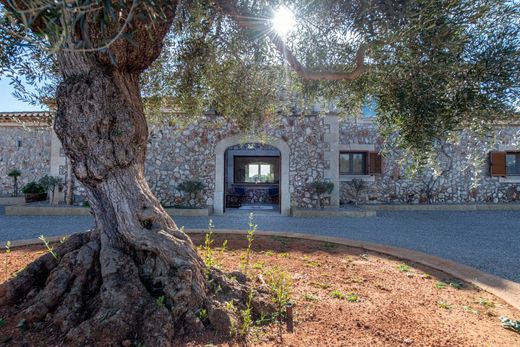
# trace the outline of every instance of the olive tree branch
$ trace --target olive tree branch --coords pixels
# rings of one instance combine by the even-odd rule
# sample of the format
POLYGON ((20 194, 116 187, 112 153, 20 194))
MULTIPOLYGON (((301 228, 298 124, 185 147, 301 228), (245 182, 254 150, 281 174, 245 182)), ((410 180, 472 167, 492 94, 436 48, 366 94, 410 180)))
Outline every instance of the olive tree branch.
POLYGON ((366 67, 364 63, 365 50, 362 44, 358 49, 355 59, 356 66, 355 69, 349 72, 331 71, 312 71, 304 67, 283 41, 281 37, 268 27, 261 21, 251 16, 239 13, 234 0, 215 0, 216 5, 222 10, 222 12, 232 18, 240 28, 265 32, 278 51, 283 55, 290 66, 296 72, 304 79, 309 80, 325 80, 329 81, 340 80, 354 80, 360 77, 366 71, 366 67))

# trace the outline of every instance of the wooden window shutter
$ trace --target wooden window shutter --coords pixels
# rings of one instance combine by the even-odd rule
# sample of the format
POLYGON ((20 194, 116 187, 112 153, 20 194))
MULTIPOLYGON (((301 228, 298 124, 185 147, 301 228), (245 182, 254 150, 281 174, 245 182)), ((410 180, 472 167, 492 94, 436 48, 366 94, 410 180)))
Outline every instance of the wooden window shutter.
POLYGON ((377 152, 369 152, 368 155, 368 162, 367 173, 370 175, 381 175, 382 173, 382 159, 381 155, 377 152))
POLYGON ((489 159, 489 167, 490 175, 493 176, 506 176, 506 152, 490 152, 489 159))

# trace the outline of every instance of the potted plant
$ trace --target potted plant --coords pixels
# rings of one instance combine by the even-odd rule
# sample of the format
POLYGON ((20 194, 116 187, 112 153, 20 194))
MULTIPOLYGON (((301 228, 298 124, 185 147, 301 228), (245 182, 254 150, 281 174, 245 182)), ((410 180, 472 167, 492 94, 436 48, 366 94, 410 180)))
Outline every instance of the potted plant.
POLYGON ((14 192, 13 196, 15 197, 18 196, 18 177, 21 176, 21 172, 18 169, 14 168, 12 170, 8 172, 7 176, 13 178, 13 184, 14 192))
POLYGON ((318 207, 324 208, 323 207, 322 200, 325 196, 330 194, 333 191, 334 185, 332 182, 326 181, 317 181, 310 183, 310 187, 318 197, 318 207))
POLYGON ((44 186, 39 183, 40 182, 34 182, 34 181, 29 183, 22 188, 22 193, 26 194, 25 195, 25 202, 28 203, 38 201, 45 201, 47 198, 47 193, 44 186))

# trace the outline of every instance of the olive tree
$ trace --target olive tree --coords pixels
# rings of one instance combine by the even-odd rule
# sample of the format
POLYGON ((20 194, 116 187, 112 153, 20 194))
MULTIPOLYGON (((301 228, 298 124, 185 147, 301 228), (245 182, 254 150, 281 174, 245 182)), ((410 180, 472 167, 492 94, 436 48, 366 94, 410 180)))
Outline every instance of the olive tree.
POLYGON ((196 315, 202 308, 208 312, 209 326, 223 330, 235 318, 223 303, 233 299, 238 303, 245 303, 248 291, 216 270, 206 268, 187 235, 178 228, 149 188, 144 175, 144 167, 148 130, 144 109, 157 116, 166 108, 178 110, 188 121, 210 108, 246 130, 260 133, 265 124, 274 124, 282 113, 303 111, 310 100, 335 100, 344 113, 350 113, 369 99, 377 102, 379 123, 387 134, 398 132, 396 143, 420 160, 432 151, 434 140, 460 128, 484 129, 487 124, 517 117, 520 63, 518 10, 511 1, 491 0, 375 0, 361 1, 331 0, 257 1, 215 0, 211 1, 91 0, 0 0, 2 12, 0 59, 0 74, 13 78, 20 97, 54 103, 57 108, 54 127, 78 180, 85 187, 95 218, 94 230, 72 236, 51 255, 41 257, 0 288, 0 306, 12 308, 29 323, 47 319, 59 327, 70 344, 118 344, 129 339, 151 345, 172 345, 174 337, 203 328, 196 315), (281 4, 290 7, 297 16, 296 29, 283 38, 270 28, 273 13, 281 4), (34 96, 23 92, 20 75, 31 81, 44 83, 34 96), (156 305, 157 297, 166 305, 156 305))

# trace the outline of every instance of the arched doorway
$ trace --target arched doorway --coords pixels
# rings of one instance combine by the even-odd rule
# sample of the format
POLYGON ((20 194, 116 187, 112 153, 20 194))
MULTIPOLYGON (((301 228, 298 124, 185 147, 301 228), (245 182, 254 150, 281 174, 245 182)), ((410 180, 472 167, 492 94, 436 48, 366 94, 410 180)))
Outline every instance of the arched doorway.
POLYGON ((223 214, 228 204, 231 208, 256 209, 270 209, 269 206, 278 211, 283 215, 290 215, 289 176, 289 147, 282 139, 275 139, 266 145, 249 138, 246 142, 242 136, 232 136, 218 142, 215 149, 216 159, 214 205, 214 214, 223 214))

